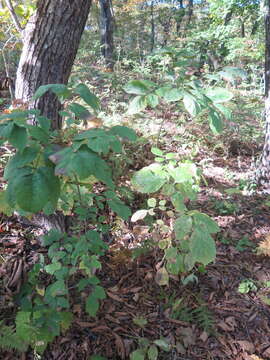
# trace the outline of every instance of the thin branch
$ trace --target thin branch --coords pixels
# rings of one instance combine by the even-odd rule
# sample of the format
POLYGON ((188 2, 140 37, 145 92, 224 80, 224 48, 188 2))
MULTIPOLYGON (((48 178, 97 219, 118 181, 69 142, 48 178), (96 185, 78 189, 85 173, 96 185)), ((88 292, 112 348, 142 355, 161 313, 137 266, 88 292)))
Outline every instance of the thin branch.
POLYGON ((11 17, 18 32, 20 33, 24 30, 23 29, 20 23, 16 14, 13 6, 11 2, 11 0, 5 0, 6 5, 10 13, 11 17))

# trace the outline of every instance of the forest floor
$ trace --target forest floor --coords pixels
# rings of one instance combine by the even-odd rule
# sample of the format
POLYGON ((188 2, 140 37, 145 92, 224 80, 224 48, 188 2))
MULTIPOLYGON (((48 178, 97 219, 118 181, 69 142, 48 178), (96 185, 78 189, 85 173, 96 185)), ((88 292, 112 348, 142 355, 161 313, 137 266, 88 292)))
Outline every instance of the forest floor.
MULTIPOLYGON (((204 212, 217 221, 221 231, 216 235, 217 256, 215 262, 206 267, 206 271, 196 272, 197 280, 184 286, 179 277, 171 276, 169 287, 161 287, 155 281, 155 274, 163 255, 157 249, 150 249, 134 259, 133 251, 143 244, 147 245, 147 241, 151 237, 146 226, 122 222, 112 235, 109 252, 102 259, 102 269, 97 273, 108 296, 103 302, 96 318, 90 318, 85 313, 81 298, 73 297, 71 307, 75 316, 73 324, 69 330, 50 344, 41 359, 48 360, 88 360, 92 354, 98 354, 108 359, 129 359, 130 353, 141 346, 140 338, 147 338, 150 344, 155 340, 163 339, 164 350, 160 350, 158 359, 185 360, 270 360, 270 202, 268 195, 254 188, 254 192, 247 188, 248 178, 254 157, 261 150, 259 145, 252 142, 240 141, 238 135, 226 140, 210 140, 198 145, 194 159, 196 163, 203 166, 203 172, 206 182, 202 184, 197 203, 188 205, 204 212)), ((35 229, 22 225, 15 216, 10 217, 0 216, 0 235, 1 257, 6 262, 13 257, 23 256, 26 262, 32 263, 37 254, 47 252, 33 237, 35 229)), ((9 293, 2 286, 1 291, 0 312, 6 311, 11 317, 15 310, 9 293)), ((26 359, 40 359, 31 353, 19 354, 1 350, 0 359, 7 360, 26 359)), ((149 147, 145 145, 137 159, 139 168, 151 161, 149 147)), ((162 140, 162 147, 168 151, 184 151, 177 148, 177 142, 162 140)), ((5 271, 6 267, 2 266, 0 275, 4 278, 10 276, 5 271)), ((194 126, 191 131, 193 138, 199 138, 194 126)), ((171 131, 176 132, 171 123, 164 125, 165 130, 171 126, 171 131)), ((1 156, 5 155, 5 149, 1 147, 1 156)), ((170 140, 170 130, 166 134, 170 140)))

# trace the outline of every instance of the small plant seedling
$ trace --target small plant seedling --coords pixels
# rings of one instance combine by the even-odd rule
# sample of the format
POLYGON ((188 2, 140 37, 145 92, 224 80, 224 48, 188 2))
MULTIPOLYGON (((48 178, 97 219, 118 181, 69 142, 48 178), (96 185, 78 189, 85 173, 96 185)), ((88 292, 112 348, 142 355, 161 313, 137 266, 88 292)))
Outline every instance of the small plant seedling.
POLYGON ((242 280, 238 287, 238 291, 239 293, 246 294, 250 292, 256 292, 258 289, 253 280, 249 279, 242 280))
POLYGON ((235 247, 238 251, 242 252, 249 248, 254 247, 254 244, 249 240, 248 236, 244 236, 244 237, 240 239, 237 243, 235 247))

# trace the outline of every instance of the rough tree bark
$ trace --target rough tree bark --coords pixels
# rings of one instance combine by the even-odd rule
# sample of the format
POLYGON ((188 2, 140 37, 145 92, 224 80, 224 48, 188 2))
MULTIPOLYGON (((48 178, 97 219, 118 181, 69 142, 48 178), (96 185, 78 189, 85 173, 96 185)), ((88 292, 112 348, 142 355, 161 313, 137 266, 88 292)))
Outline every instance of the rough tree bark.
POLYGON ((270 0, 265 0, 265 130, 265 141, 260 163, 259 163, 256 175, 257 182, 266 185, 269 189, 270 185, 270 0))
POLYGON ((114 20, 112 8, 112 4, 111 0, 99 0, 100 8, 100 21, 101 43, 101 53, 105 60, 106 64, 107 67, 111 69, 113 68, 113 55, 114 47, 113 38, 114 24, 114 20))
POLYGON ((60 129, 62 124, 59 112, 61 105, 54 94, 49 92, 35 102, 31 101, 33 95, 39 86, 54 83, 66 84, 68 80, 78 48, 80 40, 89 12, 92 0, 38 0, 36 11, 27 24, 23 32, 23 48, 17 72, 16 82, 15 97, 25 104, 30 108, 37 108, 41 110, 42 114, 52 120, 52 129, 60 129))

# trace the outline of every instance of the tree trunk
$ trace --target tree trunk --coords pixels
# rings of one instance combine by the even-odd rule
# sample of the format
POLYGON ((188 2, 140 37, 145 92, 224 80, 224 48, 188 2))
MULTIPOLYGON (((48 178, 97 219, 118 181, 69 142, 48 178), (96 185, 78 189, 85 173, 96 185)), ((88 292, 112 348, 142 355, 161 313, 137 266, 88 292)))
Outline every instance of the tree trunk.
POLYGON ((266 6, 265 11, 265 118, 266 126, 265 141, 263 151, 259 165, 257 171, 256 178, 258 182, 264 185, 270 186, 270 0, 266 0, 265 3, 266 6))
POLYGON ((113 67, 113 54, 114 46, 113 41, 114 19, 112 9, 112 4, 111 0, 99 0, 100 8, 100 20, 101 42, 101 52, 103 57, 104 57, 106 64, 106 66, 110 68, 111 70, 113 67))
POLYGON ((155 45, 155 27, 154 10, 154 1, 152 0, 151 3, 151 48, 150 50, 152 53, 155 45))
POLYGON ((62 124, 61 118, 58 112, 61 108, 61 104, 53 93, 49 92, 39 99, 35 101, 30 100, 39 86, 54 83, 67 84, 72 67, 78 48, 81 36, 85 26, 92 0, 38 0, 36 11, 27 24, 23 34, 23 48, 17 72, 15 97, 32 108, 40 109, 42 114, 52 120, 52 129, 60 129, 62 124))
POLYGON ((191 20, 193 13, 193 0, 189 0, 188 5, 188 18, 187 20, 186 29, 188 28, 191 21, 191 20))

